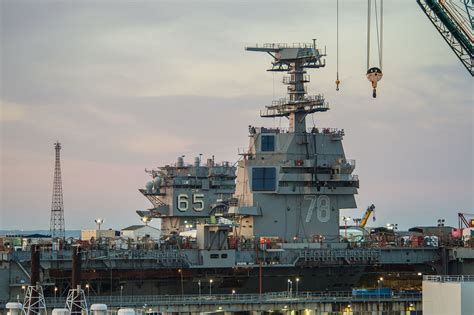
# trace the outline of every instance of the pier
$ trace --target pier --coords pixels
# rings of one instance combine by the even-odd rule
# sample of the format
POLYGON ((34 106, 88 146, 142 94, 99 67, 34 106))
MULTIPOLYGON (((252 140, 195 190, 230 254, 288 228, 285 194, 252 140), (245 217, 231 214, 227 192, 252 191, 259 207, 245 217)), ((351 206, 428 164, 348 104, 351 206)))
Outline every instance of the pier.
MULTIPOLYGON (((307 315, 332 314, 362 315, 368 314, 372 315, 379 314, 415 314, 421 314, 422 304, 422 293, 410 293, 387 295, 353 296, 351 292, 301 292, 295 293, 281 292, 260 294, 190 295, 110 296, 91 296, 86 299, 89 307, 93 304, 106 304, 112 313, 121 308, 132 308, 143 314, 172 313, 236 313, 260 314, 265 313, 278 313, 290 315, 301 314, 307 315)), ((58 297, 49 297, 45 299, 48 310, 64 307, 65 299, 58 297)), ((2 301, 2 306, 6 305, 2 301)))

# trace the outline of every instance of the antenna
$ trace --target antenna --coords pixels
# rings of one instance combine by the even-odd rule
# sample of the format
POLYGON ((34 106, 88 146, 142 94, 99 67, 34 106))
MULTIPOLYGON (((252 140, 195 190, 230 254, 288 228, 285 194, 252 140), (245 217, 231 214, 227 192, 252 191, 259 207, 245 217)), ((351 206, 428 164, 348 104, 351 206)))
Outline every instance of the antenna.
POLYGON ((322 95, 306 96, 307 92, 305 84, 311 80, 304 69, 311 68, 320 68, 325 66, 325 61, 321 58, 326 55, 316 48, 316 41, 314 38, 312 43, 286 44, 270 44, 256 45, 252 47, 246 47, 246 51, 267 52, 273 59, 272 68, 267 71, 284 71, 290 75, 283 78, 283 83, 287 85, 288 97, 275 101, 264 110, 260 112, 260 117, 289 117, 289 132, 302 133, 306 133, 306 125, 305 118, 310 113, 327 111, 329 108, 322 95))
POLYGON ((61 145, 58 141, 54 144, 55 150, 55 166, 53 188, 52 202, 51 211, 50 230, 53 241, 53 244, 59 240, 64 242, 65 236, 64 207, 63 204, 62 181, 61 176, 60 155, 61 145))

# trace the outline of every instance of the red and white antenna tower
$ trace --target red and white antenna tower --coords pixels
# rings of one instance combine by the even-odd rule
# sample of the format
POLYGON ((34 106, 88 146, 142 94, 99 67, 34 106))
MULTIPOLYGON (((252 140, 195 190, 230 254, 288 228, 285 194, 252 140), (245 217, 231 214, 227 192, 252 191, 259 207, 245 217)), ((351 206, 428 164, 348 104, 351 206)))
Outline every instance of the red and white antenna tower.
POLYGON ((61 144, 57 141, 54 145, 56 154, 55 163, 54 180, 53 187, 52 204, 51 211, 50 230, 53 241, 64 240, 65 238, 65 232, 64 209, 63 203, 62 182, 61 175, 60 156, 61 144))

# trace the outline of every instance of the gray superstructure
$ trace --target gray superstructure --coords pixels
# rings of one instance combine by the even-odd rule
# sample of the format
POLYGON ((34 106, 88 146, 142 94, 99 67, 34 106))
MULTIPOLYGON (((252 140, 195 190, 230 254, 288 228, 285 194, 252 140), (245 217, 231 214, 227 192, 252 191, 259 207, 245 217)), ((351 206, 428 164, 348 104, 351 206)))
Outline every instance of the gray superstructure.
POLYGON ((344 208, 356 208, 355 197, 359 184, 358 177, 352 174, 355 167, 355 161, 346 159, 342 144, 344 130, 313 127, 307 130, 306 125, 306 115, 318 112, 326 112, 329 108, 322 95, 308 96, 305 84, 309 79, 305 69, 323 67, 322 54, 313 43, 292 45, 278 44, 269 44, 245 48, 250 51, 266 52, 273 57, 272 68, 268 71, 286 71, 289 75, 282 80, 288 86, 288 97, 274 102, 261 112, 261 117, 288 117, 289 125, 287 129, 249 127, 249 148, 238 165, 236 192, 234 196, 236 201, 229 210, 230 214, 241 216, 242 222, 239 231, 242 237, 277 237, 284 241, 311 241, 322 236, 328 239, 332 236, 337 239, 339 228, 339 209, 344 208))
POLYGON ((201 219, 222 214, 219 202, 230 197, 235 189, 235 167, 228 162, 216 163, 213 158, 207 159, 206 164, 202 165, 200 156, 195 158, 193 164, 185 164, 184 156, 180 156, 174 166, 167 165, 147 172, 152 176, 152 181, 148 182, 145 189, 139 190, 153 205, 152 209, 136 211, 140 216, 147 219, 154 218, 162 218, 161 228, 163 235, 175 234, 189 229, 196 228, 196 223, 204 221, 201 219))

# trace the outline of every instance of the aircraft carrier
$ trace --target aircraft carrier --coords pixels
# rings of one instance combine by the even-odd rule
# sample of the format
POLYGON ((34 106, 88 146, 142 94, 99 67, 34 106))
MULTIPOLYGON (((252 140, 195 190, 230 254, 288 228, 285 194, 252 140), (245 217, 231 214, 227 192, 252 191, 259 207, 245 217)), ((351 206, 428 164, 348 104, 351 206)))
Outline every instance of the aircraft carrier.
MULTIPOLYGON (((71 287, 72 248, 79 244, 82 252, 82 284, 91 296, 200 294, 205 291, 211 293, 261 293, 291 290, 312 291, 343 291, 359 288, 389 287, 399 291, 420 290, 423 275, 474 275, 474 251, 472 240, 462 240, 458 230, 442 226, 427 228, 419 227, 404 235, 393 229, 382 228, 369 231, 356 227, 360 234, 356 236, 340 233, 340 209, 357 208, 355 197, 360 186, 355 161, 346 157, 342 143, 345 133, 343 129, 328 128, 317 125, 306 126, 307 115, 322 115, 330 108, 323 95, 308 95, 306 84, 310 79, 307 70, 325 67, 324 53, 313 44, 269 44, 246 47, 247 51, 263 53, 271 58, 270 71, 287 72, 282 82, 287 86, 288 96, 265 106, 259 116, 266 118, 282 117, 288 120, 288 128, 248 127, 249 146, 235 164, 227 162, 218 163, 213 156, 203 161, 200 155, 189 165, 181 155, 174 164, 150 170, 151 180, 139 191, 151 202, 152 208, 136 211, 145 221, 160 218, 162 237, 157 241, 145 236, 138 241, 125 241, 112 237, 78 241, 62 242, 58 248, 48 245, 42 246, 39 260, 45 297, 65 296, 71 287)), ((0 301, 15 300, 30 280, 31 255, 28 250, 13 251, 11 247, 4 246, 0 263, 0 301)), ((472 231, 472 223, 468 222, 465 230, 472 231)))

